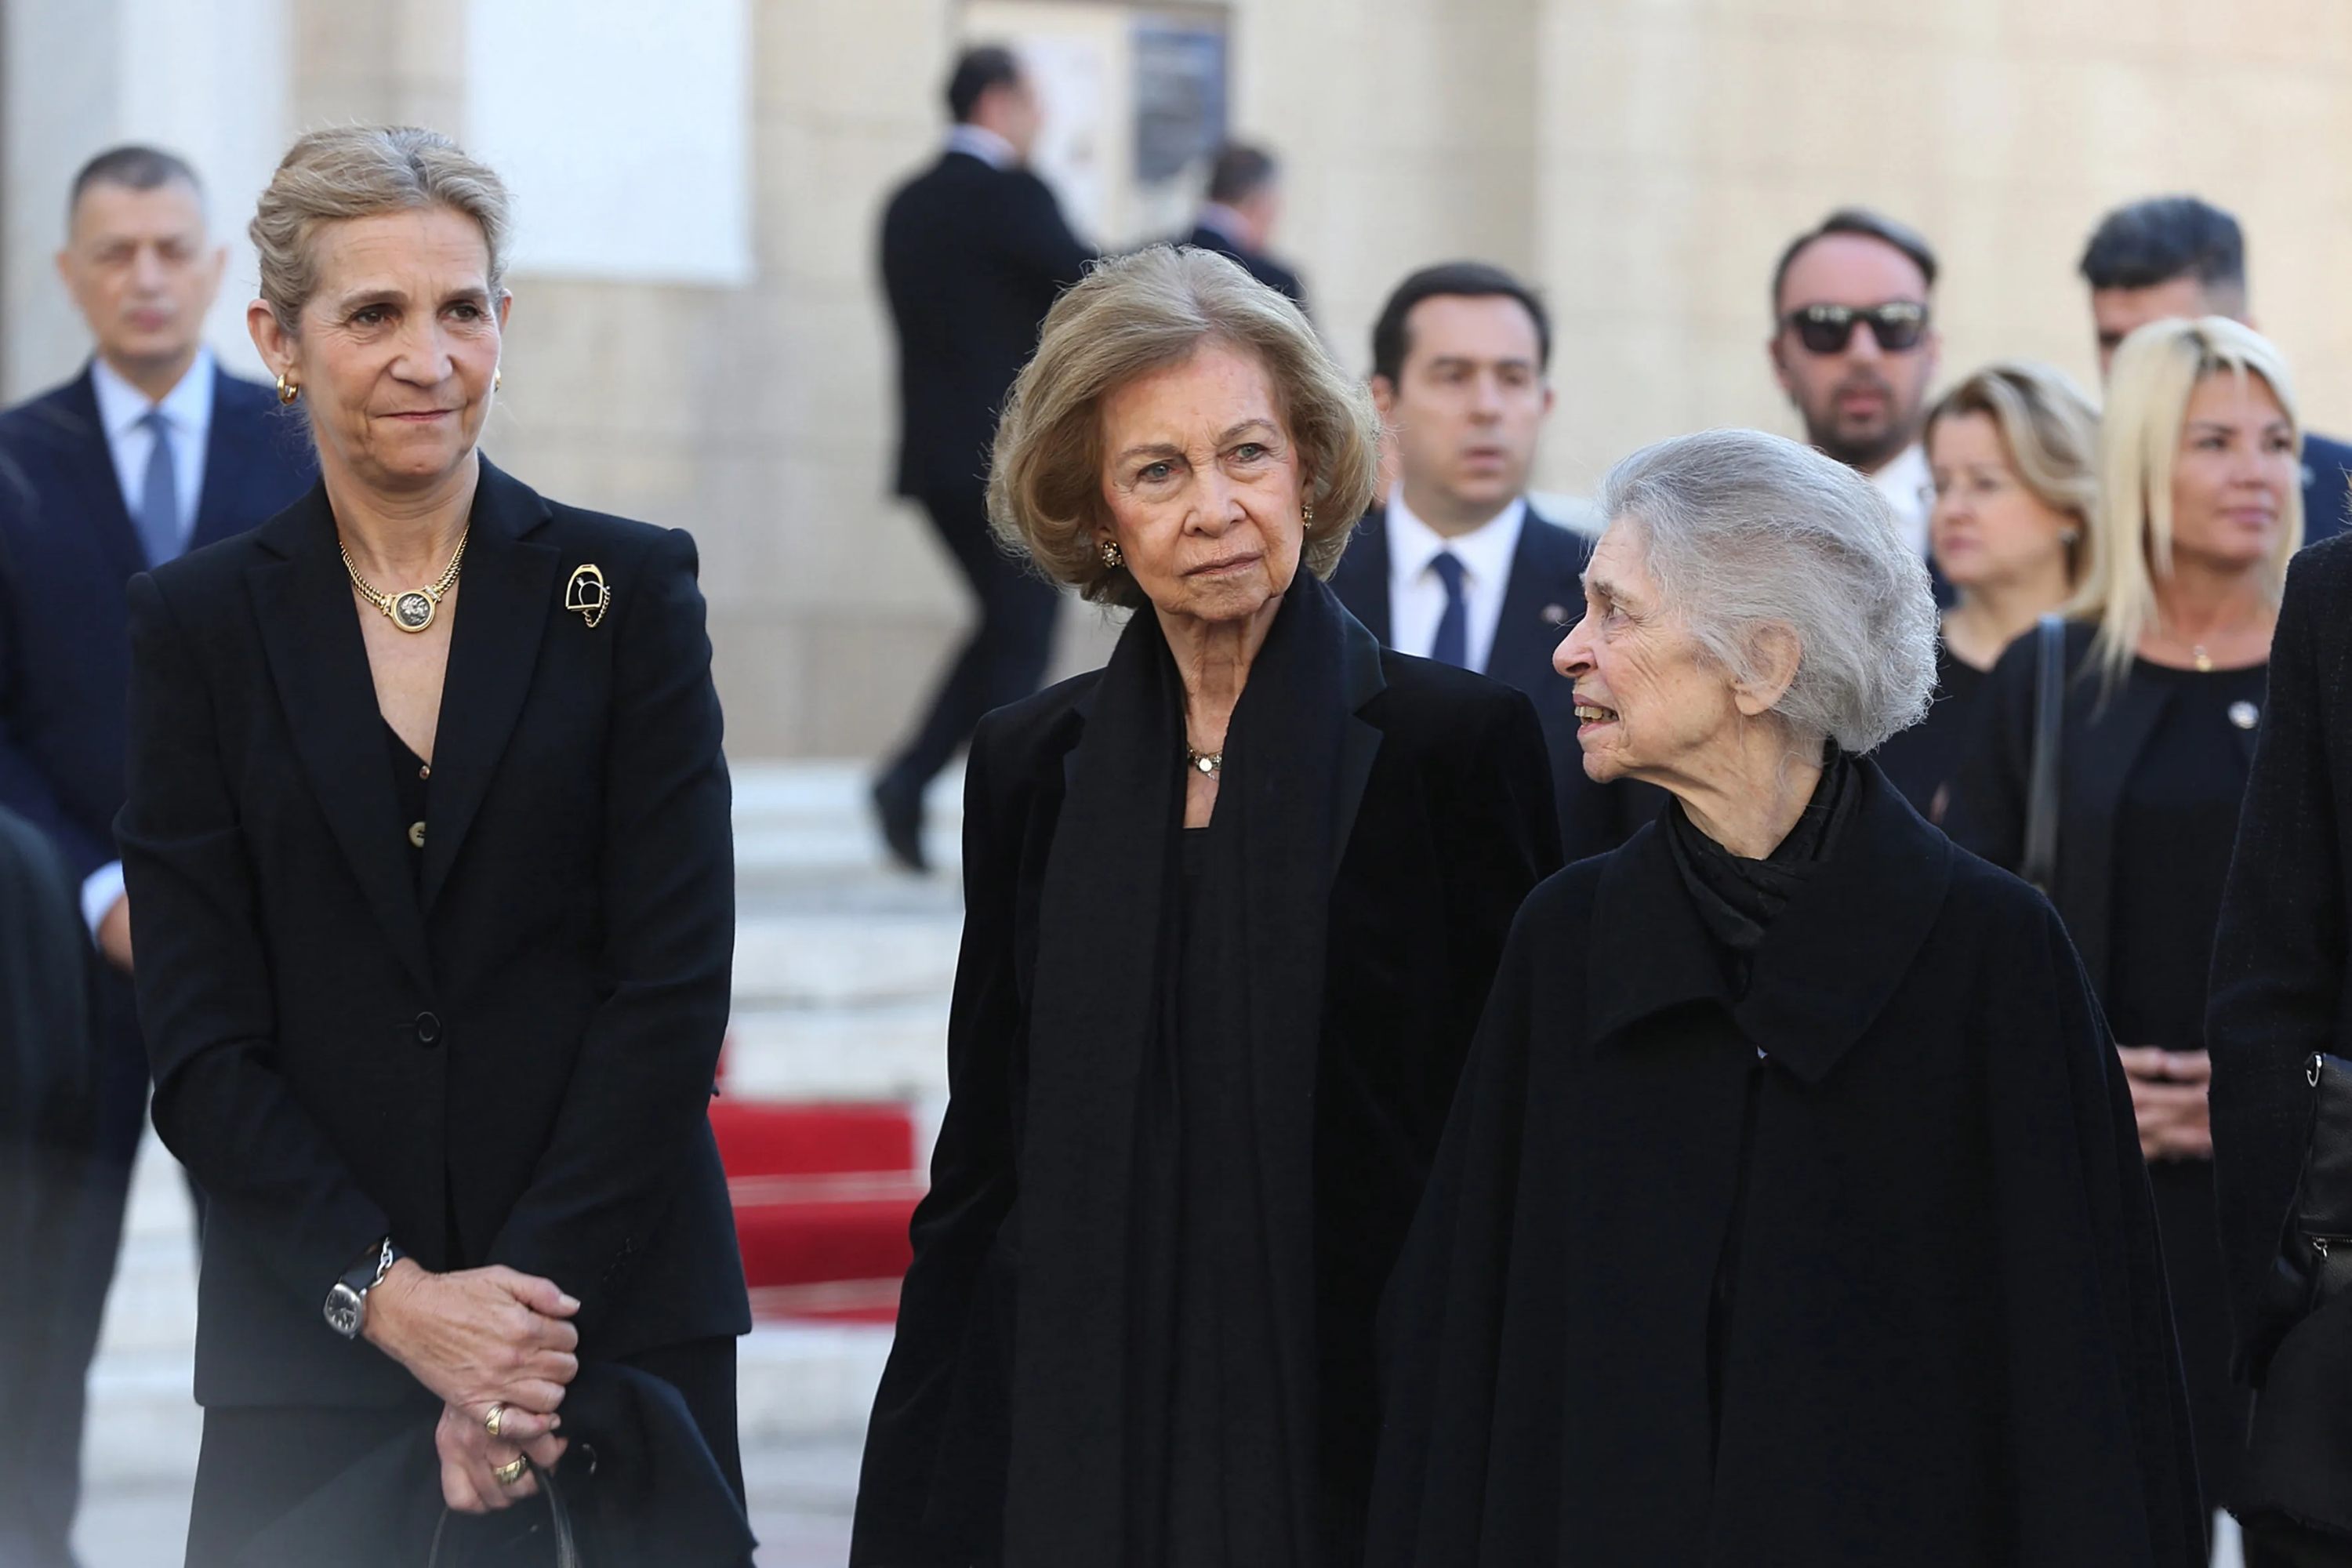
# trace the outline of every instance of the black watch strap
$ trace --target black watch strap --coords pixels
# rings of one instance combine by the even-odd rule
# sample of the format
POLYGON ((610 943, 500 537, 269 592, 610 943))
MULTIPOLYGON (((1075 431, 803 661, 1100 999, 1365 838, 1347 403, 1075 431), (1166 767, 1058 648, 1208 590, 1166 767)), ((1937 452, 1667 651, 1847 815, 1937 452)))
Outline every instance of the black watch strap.
POLYGON ((345 1338, 356 1340, 365 1327, 367 1295, 383 1280, 394 1264, 405 1255, 388 1235, 362 1253, 329 1290, 322 1309, 329 1326, 345 1338))

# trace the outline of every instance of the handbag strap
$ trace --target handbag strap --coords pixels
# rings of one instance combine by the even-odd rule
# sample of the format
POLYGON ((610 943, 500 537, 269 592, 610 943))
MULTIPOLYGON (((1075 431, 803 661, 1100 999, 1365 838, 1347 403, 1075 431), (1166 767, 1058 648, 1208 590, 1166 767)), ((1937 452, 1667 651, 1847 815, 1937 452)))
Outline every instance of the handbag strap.
POLYGON ((2060 810, 2060 753, 2063 712, 2064 621, 2059 615, 2051 614, 2041 616, 2037 625, 2035 695, 2023 855, 2019 872, 2024 880, 2048 894, 2053 883, 2060 810))
MULTIPOLYGON (((569 1510, 552 1472, 530 1460, 530 1471, 536 1479, 541 1495, 546 1500, 550 1514, 557 1568, 582 1568, 569 1510)), ((441 1552, 443 1538, 452 1512, 446 1506, 437 1520, 425 1568, 442 1568, 441 1552)))

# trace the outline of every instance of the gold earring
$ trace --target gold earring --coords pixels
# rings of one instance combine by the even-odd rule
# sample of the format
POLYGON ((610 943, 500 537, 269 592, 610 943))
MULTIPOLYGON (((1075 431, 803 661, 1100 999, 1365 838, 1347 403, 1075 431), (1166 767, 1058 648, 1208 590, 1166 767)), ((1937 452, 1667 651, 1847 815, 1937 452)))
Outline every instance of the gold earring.
POLYGON ((1302 504, 1302 528, 1311 529, 1314 515, 1311 502, 1302 504))
POLYGON ((502 383, 502 372, 494 366, 493 384, 493 393, 499 391, 502 383))
POLYGON ((1105 568, 1115 569, 1123 564, 1123 552, 1116 540, 1105 540, 1100 546, 1100 557, 1105 568))
POLYGON ((277 378, 277 394, 281 405, 291 405, 299 396, 299 386, 290 381, 287 373, 281 372, 277 378))

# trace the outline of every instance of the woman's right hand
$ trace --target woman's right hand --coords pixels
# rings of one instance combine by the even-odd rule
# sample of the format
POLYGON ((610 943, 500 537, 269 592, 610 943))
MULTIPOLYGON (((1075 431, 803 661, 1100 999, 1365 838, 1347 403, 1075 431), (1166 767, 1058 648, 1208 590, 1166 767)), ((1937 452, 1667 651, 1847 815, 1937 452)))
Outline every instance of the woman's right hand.
POLYGON ((436 1275, 403 1258, 369 1294, 365 1335, 448 1405, 478 1410, 499 1402, 542 1416, 554 1414, 577 1368, 577 1331, 570 1321, 581 1304, 551 1281, 499 1266, 436 1275))

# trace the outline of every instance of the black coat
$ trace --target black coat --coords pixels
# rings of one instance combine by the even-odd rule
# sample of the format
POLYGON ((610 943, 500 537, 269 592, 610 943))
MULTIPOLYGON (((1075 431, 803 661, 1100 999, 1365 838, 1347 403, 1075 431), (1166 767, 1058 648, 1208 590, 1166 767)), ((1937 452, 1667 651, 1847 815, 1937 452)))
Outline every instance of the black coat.
POLYGON ((902 426, 896 484, 901 495, 916 496, 983 485, 1000 406, 1020 369, 1034 351, 1042 321, 1060 290, 1076 280, 1094 253, 1072 234, 1048 186, 1025 168, 997 170, 978 157, 952 150, 892 195, 883 218, 880 247, 881 272, 898 336, 902 426))
POLYGON ((1643 1568, 2202 1564, 2203 1528, 2151 1207, 2127 1097, 2095 1003, 2053 910, 2028 888, 1949 845, 1863 762, 1857 815, 1767 933, 1738 997, 1656 825, 1538 888, 1516 922, 1428 1192, 1382 1313, 1385 1436, 1374 1496, 1371 1564, 1641 1563, 1643 1568))
MULTIPOLYGON (((87 370, 72 381, 0 415, 0 802, 49 834, 77 882, 113 859, 112 825, 124 795, 129 661, 125 585, 147 563, 128 511, 87 370)), ((316 470, 313 450, 300 425, 282 409, 271 389, 216 371, 204 482, 190 542, 192 549, 245 531, 289 505, 310 484, 316 470)))
POLYGON ((2305 543, 2316 543, 2346 531, 2352 523, 2352 445, 2305 432, 2304 439, 2303 464, 2304 474, 2305 543))
POLYGON ((207 1194, 194 1393, 206 1405, 389 1405, 414 1393, 407 1373, 373 1347, 337 1337, 320 1315, 328 1287, 385 1233, 432 1270, 499 1263, 551 1279, 580 1300, 581 1355, 595 1360, 749 1328, 728 1194, 706 1110, 729 1009, 734 903, 729 788, 691 538, 549 502, 484 462, 473 510, 429 789, 422 867, 414 866, 357 616, 323 486, 250 534, 185 556, 131 584, 131 779, 119 835, 131 894, 140 1003, 155 1075, 154 1125, 207 1194), (611 607, 595 627, 563 607, 570 576, 592 562, 610 585, 611 607))
MULTIPOLYGON (((1331 879, 1312 1101, 1313 1313, 1325 1552, 1332 1563, 1354 1562, 1374 1443, 1372 1320, 1377 1295, 1409 1221, 1512 910, 1558 858, 1541 739, 1524 698, 1466 672, 1376 649, 1366 637, 1364 667, 1348 678, 1347 770, 1362 781, 1351 808, 1343 788, 1332 823, 1341 856, 1331 879)), ((874 1565, 995 1563, 1003 1559, 1019 1279, 1042 1265, 1020 1245, 1037 1199, 1022 1198, 1026 1129, 1072 1108, 1044 1105, 1033 1084, 1029 1033, 1042 942, 1136 941, 1132 931, 1040 933, 1038 913, 1069 788, 1067 769, 1089 725, 1100 673, 1081 676, 988 717, 975 738, 967 779, 965 926, 950 1031, 950 1103, 932 1164, 932 1187, 913 1220, 914 1263, 904 1283, 897 1338, 868 1432, 851 1561, 874 1565)), ((1066 1368, 1068 1377, 1115 1390, 1125 1373, 1118 1364, 1066 1368)), ((1278 945, 1260 956, 1278 968, 1286 954, 1278 945)))
MULTIPOLYGON (((2171 690, 2160 683, 2120 679, 2109 687, 2092 657, 2095 626, 2078 622, 2066 627, 2066 679, 2060 755, 2060 805, 2056 859, 2050 894, 2099 993, 2110 985, 2110 943, 2115 892, 2117 808, 2144 747, 2168 709, 2171 690)), ((1977 698, 1976 732, 1954 784, 1945 827, 1960 846, 1995 864, 2012 868, 2022 863, 2037 664, 2036 638, 2028 635, 2010 645, 1977 698)), ((2257 742, 2253 731, 2233 731, 2251 758, 2257 742)))
POLYGON ((2308 1136, 2311 1100, 2303 1065, 2314 1051, 2352 1056, 2352 541, 2340 538, 2302 552, 2292 562, 2268 672, 2269 689, 2217 937, 2208 1016, 2217 1204, 2243 1373, 2259 1387, 2278 1342, 2302 1315, 2303 1291, 2274 1268, 2308 1136))
MULTIPOLYGON (((1486 674, 1527 694, 1535 704, 1549 754, 1564 858, 1570 862, 1613 848, 1638 825, 1655 816, 1665 797, 1654 786, 1631 782, 1596 784, 1584 773, 1571 684, 1552 668, 1552 655, 1583 610, 1582 573, 1591 552, 1589 541, 1542 518, 1530 508, 1523 523, 1486 674)), ((1344 605, 1386 646, 1391 637, 1391 564, 1383 507, 1376 507, 1360 522, 1329 584, 1344 605)))
POLYGON ((1178 243, 1185 247, 1211 251, 1227 257, 1242 266, 1254 279, 1285 295, 1304 310, 1307 302, 1299 275, 1263 252, 1244 250, 1220 230, 1202 223, 1178 243))

